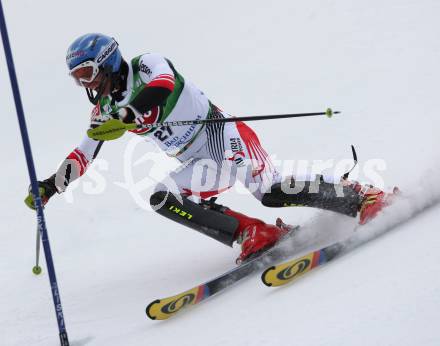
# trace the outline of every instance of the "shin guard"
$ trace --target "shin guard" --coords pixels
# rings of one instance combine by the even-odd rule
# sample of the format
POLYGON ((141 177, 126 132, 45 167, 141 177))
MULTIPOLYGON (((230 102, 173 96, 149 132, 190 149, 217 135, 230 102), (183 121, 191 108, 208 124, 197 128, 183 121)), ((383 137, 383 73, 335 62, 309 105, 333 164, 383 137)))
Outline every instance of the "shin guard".
POLYGON ((171 192, 159 191, 153 194, 150 198, 150 203, 155 211, 164 216, 172 220, 189 227, 214 239, 221 242, 226 245, 231 246, 235 239, 234 237, 239 224, 238 220, 231 216, 225 214, 219 211, 209 209, 206 205, 198 204, 181 195, 182 204, 171 192))
POLYGON ((361 196, 349 186, 344 186, 341 184, 334 184, 325 182, 319 177, 314 181, 302 181, 296 182, 290 179, 281 183, 274 184, 269 192, 264 194, 262 200, 262 204, 268 207, 278 207, 301 206, 313 207, 321 209, 328 210, 354 217, 357 215, 361 201, 361 196))

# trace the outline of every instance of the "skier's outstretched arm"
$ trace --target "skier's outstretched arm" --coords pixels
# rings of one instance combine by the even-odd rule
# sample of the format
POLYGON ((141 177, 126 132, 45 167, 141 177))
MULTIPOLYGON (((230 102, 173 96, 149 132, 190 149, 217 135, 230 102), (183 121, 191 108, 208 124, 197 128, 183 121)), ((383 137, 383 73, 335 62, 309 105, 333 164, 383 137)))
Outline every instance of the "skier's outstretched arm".
MULTIPOLYGON (((56 193, 60 193, 64 192, 69 184, 73 181, 77 179, 85 173, 88 167, 97 156, 103 143, 102 141, 97 141, 85 136, 79 146, 70 153, 53 175, 46 179, 38 182, 40 195, 42 199, 43 206, 46 205, 50 198, 56 193)), ((26 205, 31 209, 35 209, 33 196, 29 186, 29 193, 25 200, 26 205)))

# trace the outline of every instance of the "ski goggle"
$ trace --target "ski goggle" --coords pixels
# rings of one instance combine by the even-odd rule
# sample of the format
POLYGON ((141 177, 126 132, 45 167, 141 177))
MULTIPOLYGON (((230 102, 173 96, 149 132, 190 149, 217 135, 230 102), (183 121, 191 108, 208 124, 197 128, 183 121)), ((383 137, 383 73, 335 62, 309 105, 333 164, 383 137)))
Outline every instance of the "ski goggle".
POLYGON ((69 73, 70 76, 73 77, 76 83, 81 86, 87 86, 84 84, 88 84, 93 82, 99 73, 99 67, 96 62, 92 60, 88 60, 78 65, 72 69, 69 73))
POLYGON ((69 75, 73 77, 78 85, 88 87, 84 83, 88 84, 93 82, 99 73, 100 71, 99 67, 117 50, 118 44, 116 40, 112 39, 108 44, 108 45, 103 48, 101 53, 93 60, 88 60, 81 63, 70 70, 69 75))

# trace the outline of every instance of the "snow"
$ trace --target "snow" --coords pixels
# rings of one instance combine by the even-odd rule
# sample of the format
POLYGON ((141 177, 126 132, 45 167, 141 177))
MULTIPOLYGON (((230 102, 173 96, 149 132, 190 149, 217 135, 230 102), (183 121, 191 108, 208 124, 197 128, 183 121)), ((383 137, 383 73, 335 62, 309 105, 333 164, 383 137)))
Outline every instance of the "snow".
MULTIPOLYGON (((143 207, 152 186, 176 165, 148 143, 141 143, 128 136, 104 145, 93 171, 65 195, 53 198, 46 209, 46 218, 71 345, 265 345, 269 344, 336 345, 439 345, 440 295, 439 177, 438 130, 440 126, 438 89, 440 52, 439 27, 440 2, 400 0, 359 2, 318 0, 314 2, 280 1, 205 2, 193 0, 171 3, 108 0, 104 3, 80 1, 68 6, 63 2, 36 2, 28 0, 3 3, 5 11, 38 175, 42 180, 53 173, 58 163, 79 143, 87 126, 91 108, 84 93, 68 78, 64 60, 66 48, 74 38, 86 32, 104 32, 116 37, 126 58, 149 51, 159 52, 170 58, 181 73, 199 86, 217 104, 236 116, 320 111, 331 105, 343 113, 330 119, 318 118, 257 122, 252 124, 267 150, 281 160, 334 160, 329 173, 343 172, 342 158, 349 167, 350 143, 356 146, 361 164, 352 177, 373 181, 389 189, 397 184, 407 197, 374 223, 355 230, 355 221, 324 212, 301 208, 267 209, 239 190, 222 195, 219 202, 269 222, 280 216, 289 223, 316 224, 301 240, 305 246, 316 246, 349 236, 360 242, 382 235, 293 284, 279 289, 266 288, 257 274, 234 289, 163 322, 148 320, 143 310, 150 301, 182 292, 232 267, 240 249, 232 249, 164 219, 143 207), (387 227, 410 215, 410 220, 383 234, 387 227)), ((31 271, 35 258, 35 215, 22 204, 29 183, 4 56, 0 55, 3 132, 0 138, 2 183, 0 260, 0 346, 26 345, 47 346, 59 344, 45 265, 41 276, 35 277, 31 271)))

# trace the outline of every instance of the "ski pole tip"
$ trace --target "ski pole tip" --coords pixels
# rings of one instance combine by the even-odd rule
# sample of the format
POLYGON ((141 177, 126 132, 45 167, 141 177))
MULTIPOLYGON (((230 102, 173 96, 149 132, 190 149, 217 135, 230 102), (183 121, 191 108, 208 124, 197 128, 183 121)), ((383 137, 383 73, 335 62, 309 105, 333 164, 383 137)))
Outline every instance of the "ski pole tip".
POLYGON ((334 111, 330 108, 327 108, 326 113, 325 111, 325 115, 329 118, 331 118, 334 114, 338 114, 341 112, 339 111, 334 111))
POLYGON ((32 270, 32 272, 36 275, 40 275, 42 271, 42 268, 39 266, 34 266, 32 270))

